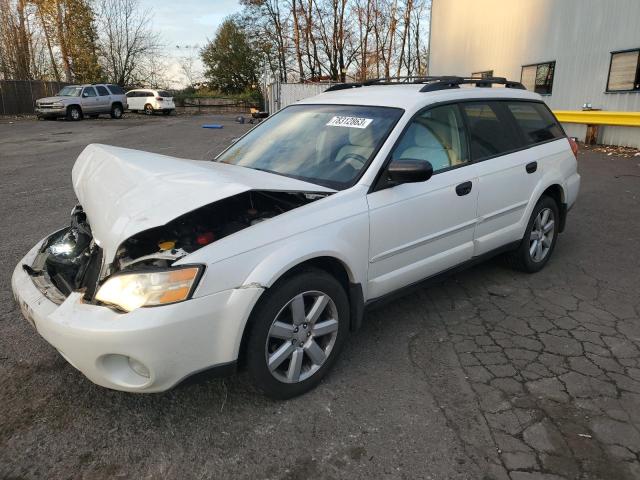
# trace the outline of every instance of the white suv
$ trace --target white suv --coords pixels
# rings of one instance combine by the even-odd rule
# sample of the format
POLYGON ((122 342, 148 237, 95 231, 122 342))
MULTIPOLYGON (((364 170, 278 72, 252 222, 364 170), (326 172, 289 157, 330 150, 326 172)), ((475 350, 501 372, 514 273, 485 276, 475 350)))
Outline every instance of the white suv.
POLYGON ((161 112, 165 115, 169 115, 175 110, 175 106, 172 95, 168 92, 163 90, 141 89, 134 89, 126 93, 129 109, 130 111, 135 112, 141 111, 148 115, 151 115, 156 112, 161 112))
POLYGON ((189 375, 210 368, 217 372, 233 370, 239 363, 247 368, 256 385, 271 397, 286 398, 301 394, 316 385, 335 361, 348 335, 359 328, 366 307, 398 290, 505 251, 514 265, 527 272, 538 272, 548 261, 580 188, 574 146, 539 96, 503 79, 427 78, 408 79, 404 84, 383 81, 341 85, 278 112, 237 141, 211 162, 194 161, 102 145, 89 145, 77 160, 71 176, 79 204, 72 212, 71 225, 43 239, 18 264, 12 278, 13 291, 27 320, 73 365, 95 383, 118 390, 152 392, 167 390, 189 375))

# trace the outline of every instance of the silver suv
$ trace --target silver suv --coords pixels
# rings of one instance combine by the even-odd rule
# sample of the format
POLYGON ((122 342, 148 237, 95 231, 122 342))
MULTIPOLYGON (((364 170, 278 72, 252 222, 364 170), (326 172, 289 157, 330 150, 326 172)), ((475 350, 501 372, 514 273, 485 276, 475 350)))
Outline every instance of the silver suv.
POLYGON ((119 119, 128 107, 127 98, 123 89, 117 85, 109 84, 75 85, 65 86, 56 96, 39 99, 36 102, 35 112, 39 118, 52 118, 65 117, 70 120, 81 120, 84 116, 97 117, 101 114, 110 114, 111 118, 119 119))

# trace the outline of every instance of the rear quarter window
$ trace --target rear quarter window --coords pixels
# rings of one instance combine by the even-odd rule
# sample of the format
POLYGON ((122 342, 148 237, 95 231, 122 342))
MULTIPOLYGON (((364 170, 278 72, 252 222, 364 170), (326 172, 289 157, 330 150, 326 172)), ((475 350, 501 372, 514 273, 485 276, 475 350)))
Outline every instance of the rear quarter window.
POLYGON ((124 95, 125 93, 123 89, 119 86, 110 84, 111 85, 107 85, 108 88, 112 95, 124 95))
POLYGON ((507 108, 514 118, 516 123, 522 132, 528 146, 565 137, 564 133, 557 121, 545 105, 540 103, 526 102, 508 102, 507 108))

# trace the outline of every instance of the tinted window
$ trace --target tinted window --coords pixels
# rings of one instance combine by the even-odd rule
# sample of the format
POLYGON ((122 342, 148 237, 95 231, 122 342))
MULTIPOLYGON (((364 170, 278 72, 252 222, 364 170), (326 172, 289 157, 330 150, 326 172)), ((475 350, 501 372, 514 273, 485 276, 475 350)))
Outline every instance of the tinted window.
POLYGON ((158 91, 158 96, 166 98, 169 98, 173 96, 168 92, 166 91, 158 91))
POLYGON ((110 84, 111 85, 107 85, 108 88, 111 93, 115 95, 124 95, 125 93, 123 89, 119 86, 110 84))
POLYGON ((126 95, 129 98, 133 98, 137 96, 137 92, 133 91, 129 91, 131 92, 127 92, 126 95))
POLYGON ((538 103, 520 102, 510 103, 506 106, 515 119, 517 124, 523 132, 527 144, 534 144, 558 138, 564 137, 563 132, 557 121, 544 105, 538 103))
POLYGON ((471 154, 473 160, 480 160, 514 150, 522 146, 521 142, 517 138, 509 122, 504 120, 504 116, 501 114, 500 105, 496 102, 477 102, 472 103, 462 103, 461 106, 466 116, 467 120, 471 154))
POLYGON ((96 97, 97 95, 94 88, 92 87, 85 87, 83 91, 83 95, 90 97, 96 97))
POLYGON ((432 165, 435 172, 463 164, 469 161, 461 114, 456 105, 443 105, 423 112, 416 116, 411 122, 393 151, 392 160, 412 159, 429 161, 432 165))
POLYGON ((103 86, 97 86, 98 95, 102 96, 106 96, 110 95, 106 88, 103 86))

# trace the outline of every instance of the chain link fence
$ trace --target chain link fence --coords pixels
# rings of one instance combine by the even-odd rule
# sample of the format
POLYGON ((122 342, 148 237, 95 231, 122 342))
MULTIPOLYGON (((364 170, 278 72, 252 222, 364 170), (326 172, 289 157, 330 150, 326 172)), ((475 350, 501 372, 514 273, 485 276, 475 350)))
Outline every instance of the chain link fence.
POLYGON ((60 89, 68 84, 63 82, 59 82, 19 80, 0 80, 0 115, 11 115, 34 114, 35 102, 37 99, 55 95, 60 89))

